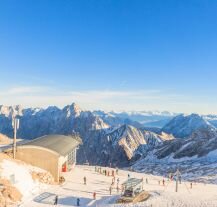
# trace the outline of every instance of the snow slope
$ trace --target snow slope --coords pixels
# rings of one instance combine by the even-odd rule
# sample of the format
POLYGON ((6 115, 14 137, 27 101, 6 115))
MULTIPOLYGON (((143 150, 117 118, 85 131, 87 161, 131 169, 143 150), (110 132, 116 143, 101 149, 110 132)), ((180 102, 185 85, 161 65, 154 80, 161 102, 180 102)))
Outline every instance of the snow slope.
POLYGON ((23 197, 22 199, 25 199, 32 195, 36 193, 41 189, 46 188, 46 185, 34 180, 33 179, 31 173, 32 171, 39 172, 44 172, 43 170, 38 168, 11 160, 7 159, 3 159, 1 163, 0 162, 1 173, 1 177, 11 181, 14 186, 19 190, 23 197))
MULTIPOLYGON (((205 185, 202 183, 194 183, 192 190, 190 187, 190 182, 186 181, 179 185, 178 193, 175 192, 175 181, 169 181, 165 178, 165 186, 162 185, 162 177, 141 173, 132 172, 120 170, 117 176, 120 180, 120 183, 124 182, 127 178, 128 173, 132 177, 148 179, 148 184, 144 183, 144 189, 150 193, 151 197, 146 201, 141 203, 125 205, 121 204, 119 205, 115 204, 115 200, 120 196, 120 192, 115 189, 112 190, 112 195, 109 195, 109 188, 111 184, 112 178, 95 172, 94 167, 90 166, 77 166, 72 172, 64 173, 66 181, 62 186, 53 186, 40 193, 44 193, 53 195, 54 194, 59 196, 58 207, 76 206, 76 199, 80 198, 81 207, 152 207, 217 207, 217 185, 205 185), (87 176, 87 185, 83 185, 83 177, 87 176), (93 192, 96 192, 96 200, 93 200, 93 192), (159 181, 161 182, 159 186, 159 181)), ((42 201, 37 201, 33 199, 23 203, 21 207, 47 207, 52 205, 46 204, 42 201)), ((105 168, 111 171, 111 168, 105 168)))

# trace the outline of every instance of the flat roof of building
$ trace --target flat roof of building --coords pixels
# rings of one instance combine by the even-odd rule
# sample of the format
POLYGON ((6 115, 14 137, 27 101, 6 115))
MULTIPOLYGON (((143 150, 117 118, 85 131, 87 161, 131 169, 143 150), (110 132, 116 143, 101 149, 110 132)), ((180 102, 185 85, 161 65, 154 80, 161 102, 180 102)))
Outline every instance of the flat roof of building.
POLYGON ((131 178, 130 178, 127 180, 122 184, 125 188, 126 189, 133 188, 139 184, 143 182, 143 179, 131 178))
POLYGON ((80 144, 82 143, 81 138, 77 135, 66 136, 64 135, 46 135, 32 140, 22 145, 25 146, 36 146, 46 148, 50 150, 54 151, 63 156, 65 156, 69 153, 80 144))

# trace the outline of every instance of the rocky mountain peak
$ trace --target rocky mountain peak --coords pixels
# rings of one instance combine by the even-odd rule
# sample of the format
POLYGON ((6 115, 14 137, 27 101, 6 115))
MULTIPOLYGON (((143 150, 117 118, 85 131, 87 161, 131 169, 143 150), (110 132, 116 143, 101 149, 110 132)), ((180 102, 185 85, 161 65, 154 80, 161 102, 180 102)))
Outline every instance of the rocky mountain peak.
POLYGON ((64 107, 63 112, 64 110, 67 114, 67 117, 70 117, 72 115, 74 117, 78 117, 82 111, 82 109, 80 109, 80 107, 75 103, 70 104, 72 105, 68 105, 64 107))
POLYGON ((181 138, 189 137, 193 132, 199 129, 202 129, 211 128, 215 129, 215 127, 213 126, 201 116, 197 114, 185 115, 182 114, 175 117, 167 124, 163 127, 162 131, 166 132, 167 133, 172 134, 176 137, 181 138))
POLYGON ((23 111, 22 107, 19 105, 12 106, 8 106, 0 105, 0 114, 1 114, 7 117, 10 117, 18 115, 22 115, 22 111, 23 111))

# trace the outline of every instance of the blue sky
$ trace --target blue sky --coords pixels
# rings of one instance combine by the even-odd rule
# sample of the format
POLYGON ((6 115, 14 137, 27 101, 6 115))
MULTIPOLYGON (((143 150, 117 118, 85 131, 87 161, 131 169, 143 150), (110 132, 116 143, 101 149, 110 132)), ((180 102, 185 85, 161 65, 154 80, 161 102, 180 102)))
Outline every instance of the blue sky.
POLYGON ((87 109, 122 110, 167 110, 177 112, 217 113, 217 60, 217 2, 213 0, 184 0, 180 1, 168 0, 106 0, 102 1, 96 0, 34 0, 30 1, 0 0, 0 99, 1 104, 11 105, 20 104, 27 106, 43 106, 54 105, 63 106, 72 102, 76 102, 87 109))

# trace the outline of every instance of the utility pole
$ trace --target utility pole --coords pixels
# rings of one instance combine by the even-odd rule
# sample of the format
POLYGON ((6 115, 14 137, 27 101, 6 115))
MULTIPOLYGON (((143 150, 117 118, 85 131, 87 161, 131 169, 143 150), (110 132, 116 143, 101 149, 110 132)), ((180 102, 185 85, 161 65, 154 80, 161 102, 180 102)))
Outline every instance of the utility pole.
POLYGON ((178 192, 178 182, 180 174, 180 173, 179 169, 177 169, 176 174, 176 187, 175 192, 178 192))
POLYGON ((14 134, 13 147, 13 157, 15 160, 16 156, 16 141, 17 133, 17 129, 19 129, 19 118, 18 120, 15 116, 13 119, 12 117, 12 125, 14 130, 14 134))

